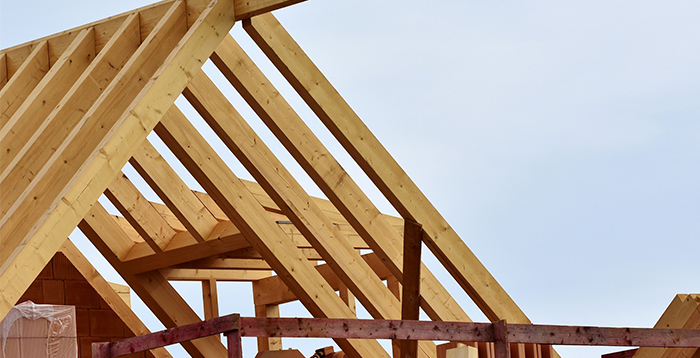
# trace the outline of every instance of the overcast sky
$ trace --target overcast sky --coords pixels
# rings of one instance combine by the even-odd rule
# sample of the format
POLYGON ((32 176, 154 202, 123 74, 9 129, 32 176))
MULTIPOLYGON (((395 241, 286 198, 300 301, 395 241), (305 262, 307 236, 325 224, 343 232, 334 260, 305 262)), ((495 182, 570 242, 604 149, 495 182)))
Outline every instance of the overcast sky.
MULTIPOLYGON (((539 1, 535 2, 413 1, 309 1, 276 12, 278 18, 534 323, 652 327, 676 293, 700 293, 697 258, 700 251, 700 63, 700 1, 539 1)), ((0 1, 0 49, 149 4, 145 1, 0 1)), ((238 24, 232 32, 278 86, 362 186, 366 187, 383 211, 394 212, 332 139, 257 51, 238 24)), ((485 320, 451 279, 431 265, 475 320, 485 320)), ((625 348, 557 348, 564 357, 590 357, 625 348)), ((230 303, 220 296, 223 313, 252 314, 252 302, 230 303)), ((270 138, 246 105, 232 99, 264 138, 270 138)), ((225 285, 221 293, 233 293, 247 285, 225 285)), ((94 260, 109 280, 119 280, 98 261, 94 260)), ((307 178, 301 182, 315 195, 322 195, 307 178)), ((280 146, 270 141, 272 148, 288 163, 280 146)), ((282 314, 296 314, 296 308, 283 306, 282 314)), ((290 162, 291 169, 301 178, 305 175, 290 162)), ((200 290, 192 285, 178 285, 187 290, 200 290)))

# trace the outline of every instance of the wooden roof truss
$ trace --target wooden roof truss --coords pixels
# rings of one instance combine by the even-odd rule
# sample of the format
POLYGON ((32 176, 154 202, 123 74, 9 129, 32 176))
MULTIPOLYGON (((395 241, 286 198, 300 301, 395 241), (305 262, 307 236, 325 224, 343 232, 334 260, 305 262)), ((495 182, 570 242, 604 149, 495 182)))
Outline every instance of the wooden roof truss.
MULTIPOLYGON (((399 292, 401 283, 421 288, 416 300, 432 320, 470 321, 469 317, 425 265, 404 276, 404 236, 419 237, 490 320, 507 319, 509 323, 529 323, 528 319, 269 11, 295 3, 299 0, 200 0, 176 1, 168 0, 0 52, 0 193, 0 317, 4 317, 77 225, 167 328, 201 321, 167 280, 193 280, 204 282, 206 319, 217 315, 215 280, 252 281, 257 315, 276 316, 279 304, 299 299, 314 317, 355 318, 354 297, 377 319, 400 319, 403 315, 399 292), (382 214, 228 32, 238 20, 250 36, 391 203, 402 218, 382 214), (330 200, 314 199, 300 185, 201 68, 209 58, 330 200), (182 94, 257 181, 240 180, 174 102, 182 94), (207 193, 192 191, 147 138, 153 130, 207 193), (121 171, 128 161, 165 204, 151 203, 121 171), (97 200, 103 193, 122 215, 113 217, 97 200)), ((386 357, 390 356, 375 340, 337 340, 344 352, 354 357, 386 357)), ((183 344, 192 356, 225 357, 226 349, 215 336, 183 344)), ((434 343, 420 342, 419 356, 435 357, 434 343)), ((279 339, 267 338, 259 341, 262 349, 280 347, 279 339)))

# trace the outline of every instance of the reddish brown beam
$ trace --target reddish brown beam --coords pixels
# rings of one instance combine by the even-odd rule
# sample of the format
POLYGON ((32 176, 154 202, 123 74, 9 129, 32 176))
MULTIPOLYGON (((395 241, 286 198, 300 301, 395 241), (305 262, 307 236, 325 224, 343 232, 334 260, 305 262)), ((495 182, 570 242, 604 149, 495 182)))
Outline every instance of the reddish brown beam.
MULTIPOLYGON (((401 304, 401 316, 402 320, 419 320, 420 308, 420 278, 422 238, 423 230, 420 224, 408 219, 404 219, 403 272, 403 286, 401 304)), ((399 343, 401 358, 416 358, 418 354, 418 342, 415 340, 406 340, 399 343)))
POLYGON ((239 326, 239 314, 229 315, 191 324, 181 326, 145 335, 129 338, 121 341, 109 343, 93 343, 93 358, 108 358, 121 356, 152 349, 204 337, 237 330, 239 326))
POLYGON ((236 349, 236 335, 259 337, 308 337, 362 339, 441 340, 464 342, 494 342, 508 345, 508 343, 525 343, 567 345, 636 346, 677 348, 700 348, 700 330, 688 329, 609 328, 605 327, 513 324, 506 326, 505 320, 492 323, 379 320, 305 318, 239 318, 237 313, 197 323, 182 326, 142 336, 129 338, 122 341, 110 343, 93 343, 93 357, 104 358, 115 357, 217 334, 240 330, 232 337, 234 349, 236 349))
POLYGON ((494 339, 495 358, 509 358, 510 356, 508 336, 508 328, 505 320, 500 320, 493 323, 492 327, 494 339))
POLYGON ((227 339, 228 353, 228 358, 242 358, 242 350, 241 333, 238 329, 233 331, 226 332, 227 339))
MULTIPOLYGON (((243 336, 270 337, 307 337, 397 339, 426 340, 439 340, 465 342, 495 342, 491 323, 419 321, 383 320, 280 318, 241 318, 241 331, 243 336)), ((700 347, 700 330, 686 329, 611 328, 603 327, 508 324, 507 341, 513 343, 531 343, 553 345, 642 346, 653 347, 700 347)))

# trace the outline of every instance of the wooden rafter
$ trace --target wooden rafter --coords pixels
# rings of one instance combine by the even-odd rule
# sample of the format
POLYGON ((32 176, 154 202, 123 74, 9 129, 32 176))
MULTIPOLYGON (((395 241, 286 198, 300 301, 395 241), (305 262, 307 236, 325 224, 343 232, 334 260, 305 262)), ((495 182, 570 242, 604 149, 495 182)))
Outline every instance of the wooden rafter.
MULTIPOLYGON (((376 319, 418 319, 419 304, 432 320, 470 322, 470 318, 419 258, 422 240, 491 320, 530 322, 371 133, 269 11, 302 1, 296 0, 168 0, 0 51, 0 201, 0 318, 4 316, 56 251, 62 249, 87 273, 94 271, 66 237, 77 225, 167 328, 201 321, 168 280, 201 281, 206 318, 218 317, 217 281, 252 281, 256 317, 279 317, 279 304, 299 300, 314 317, 356 319, 356 299, 376 319), (382 214, 228 32, 237 20, 243 20, 244 28, 401 214, 399 218, 382 214), (255 132, 201 67, 209 58, 329 199, 313 198, 255 132), (174 102, 182 94, 257 182, 241 180, 229 167, 174 102), (207 193, 192 191, 174 168, 146 137, 154 131, 207 193), (121 170, 128 161, 163 203, 152 202, 121 170), (122 215, 112 215, 97 201, 103 194, 122 215)), ((352 358, 390 356, 376 341, 338 338, 337 343, 352 358)), ((193 357, 225 357, 227 351, 215 336, 182 344, 193 357)), ((403 356, 435 357, 436 348, 430 340, 402 349, 403 356)), ((260 337, 258 349, 282 349, 279 338, 260 337)), ((148 333, 132 316, 135 333, 148 333)), ((101 279, 96 277, 93 283, 109 296, 101 279)), ((127 311, 117 302, 114 310, 127 311)))

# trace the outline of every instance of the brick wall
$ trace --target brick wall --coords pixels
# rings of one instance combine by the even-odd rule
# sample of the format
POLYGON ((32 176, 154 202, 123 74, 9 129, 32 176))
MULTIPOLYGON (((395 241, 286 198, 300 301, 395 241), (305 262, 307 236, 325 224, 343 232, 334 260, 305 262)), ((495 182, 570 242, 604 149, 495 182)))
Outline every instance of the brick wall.
MULTIPOLYGON (((78 353, 80 358, 91 358, 91 343, 96 342, 117 341, 134 335, 131 331, 92 287, 89 283, 63 254, 58 252, 47 265, 17 303, 30 300, 38 304, 71 305, 76 307, 76 312, 78 343, 78 353)), ((138 353, 124 357, 137 358, 154 357, 149 353, 138 353)))

